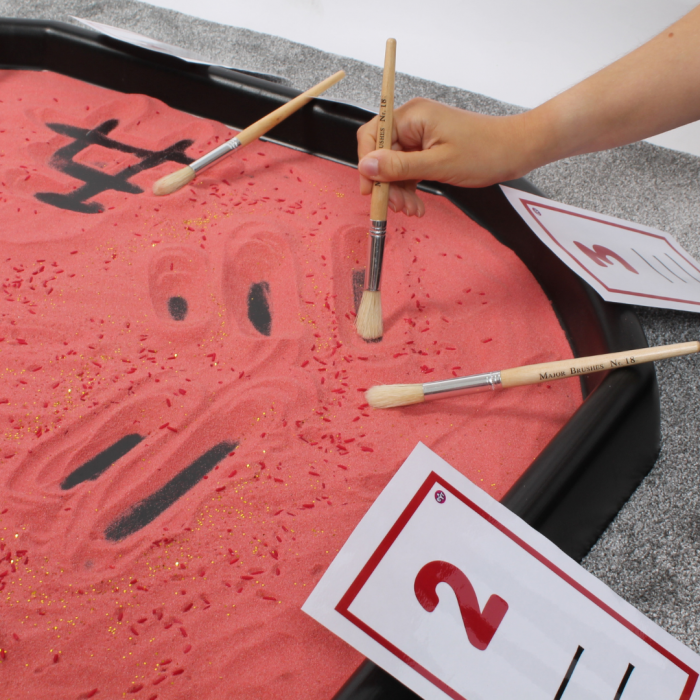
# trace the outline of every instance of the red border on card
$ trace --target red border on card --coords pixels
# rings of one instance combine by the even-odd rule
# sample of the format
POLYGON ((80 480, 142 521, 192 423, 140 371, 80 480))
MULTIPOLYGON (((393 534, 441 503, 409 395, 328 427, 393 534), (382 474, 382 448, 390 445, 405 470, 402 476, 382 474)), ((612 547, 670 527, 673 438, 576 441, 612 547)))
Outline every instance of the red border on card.
POLYGON ((520 199, 520 201, 540 227, 550 238, 558 246, 575 262, 609 292, 638 297, 695 305, 700 307, 700 302, 691 300, 640 293, 610 288, 603 282, 576 257, 569 252, 542 223, 529 207, 538 207, 565 214, 597 222, 605 225, 630 231, 664 241, 671 249, 693 269, 700 273, 699 269, 695 266, 692 260, 688 260, 684 255, 675 249, 668 239, 662 236, 621 224, 614 223, 591 216, 524 199, 520 199))
POLYGON ((454 700, 466 700, 466 699, 348 610, 350 606, 378 565, 428 494, 437 486, 447 490, 473 511, 535 558, 562 579, 688 675, 688 680, 678 700, 689 700, 698 680, 698 673, 636 627, 579 583, 551 562, 459 491, 436 473, 431 472, 384 538, 336 606, 335 610, 370 637, 454 700))

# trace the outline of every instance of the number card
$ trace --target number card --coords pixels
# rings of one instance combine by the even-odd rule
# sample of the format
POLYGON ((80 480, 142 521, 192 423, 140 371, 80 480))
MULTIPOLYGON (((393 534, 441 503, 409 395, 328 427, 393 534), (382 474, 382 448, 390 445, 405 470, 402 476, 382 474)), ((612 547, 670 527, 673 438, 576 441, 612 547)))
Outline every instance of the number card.
POLYGON ((637 611, 543 537, 420 443, 362 519, 304 605, 302 609, 427 700, 589 700, 593 698, 616 700, 698 700, 697 682, 700 658, 637 611))
POLYGON ((681 247, 673 237, 659 230, 555 202, 508 187, 500 187, 514 208, 539 238, 569 267, 592 286, 606 301, 655 307, 700 312, 700 264, 681 247))

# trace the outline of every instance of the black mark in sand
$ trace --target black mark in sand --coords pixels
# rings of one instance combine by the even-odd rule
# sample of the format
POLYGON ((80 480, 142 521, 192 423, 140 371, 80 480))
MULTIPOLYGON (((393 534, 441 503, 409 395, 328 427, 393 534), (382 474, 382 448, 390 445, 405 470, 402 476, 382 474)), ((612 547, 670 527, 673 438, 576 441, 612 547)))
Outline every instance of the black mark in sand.
POLYGON ((237 447, 238 442, 221 442, 202 455, 181 471, 160 489, 136 504, 110 524, 105 531, 105 535, 108 540, 119 541, 124 539, 149 524, 192 488, 222 460, 237 447))
POLYGON ((175 321, 182 321, 186 318, 188 311, 188 304, 185 298, 178 296, 168 298, 168 309, 171 316, 175 321))
MULTIPOLYGON (((357 314, 361 303, 365 282, 365 270, 352 270, 352 279, 353 299, 355 314, 357 314)), ((376 343, 381 342, 382 337, 371 339, 364 339, 366 343, 376 343)))
POLYGON ((258 332, 266 336, 271 336, 272 319, 270 310, 269 297, 270 290, 267 282, 263 281, 251 285, 248 295, 248 318, 258 332))
POLYGON ((365 278, 365 269, 359 270, 352 269, 352 285, 354 309, 356 315, 358 312, 364 290, 365 278))
POLYGON ((561 700, 562 697, 566 689, 577 664, 584 650, 581 646, 578 646, 577 651, 576 651, 564 678, 553 700, 561 700))
POLYGON ((87 462, 76 469, 67 476, 61 485, 61 489, 68 490, 87 480, 95 480, 118 460, 125 455, 143 440, 143 436, 136 434, 130 434, 125 436, 109 447, 104 450, 87 462))
POLYGON ((143 192, 141 188, 129 182, 130 178, 141 172, 158 166, 168 161, 189 165, 193 160, 183 153, 194 142, 190 140, 182 140, 160 151, 152 151, 127 145, 106 136, 119 125, 118 119, 111 119, 90 130, 60 123, 47 123, 48 127, 56 133, 73 138, 73 142, 59 149, 51 158, 49 162, 52 167, 83 182, 83 186, 77 188, 68 194, 42 192, 34 195, 38 200, 59 208, 86 214, 101 213, 105 208, 97 202, 86 203, 88 199, 108 190, 113 190, 133 194, 139 194, 143 192), (114 175, 90 167, 74 161, 74 157, 91 145, 98 145, 107 149, 128 153, 140 158, 140 162, 126 167, 114 175))

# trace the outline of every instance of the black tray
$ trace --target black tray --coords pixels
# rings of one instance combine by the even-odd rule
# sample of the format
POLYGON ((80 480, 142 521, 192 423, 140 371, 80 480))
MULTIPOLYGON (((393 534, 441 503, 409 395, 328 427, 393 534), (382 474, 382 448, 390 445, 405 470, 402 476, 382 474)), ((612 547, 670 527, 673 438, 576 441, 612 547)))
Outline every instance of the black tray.
MULTIPOLYGON (((653 363, 582 377, 584 402, 501 501, 577 561, 582 559, 656 461, 660 445, 660 407, 653 363)), ((50 70, 121 92, 150 94, 177 109, 243 128, 299 93, 290 88, 226 69, 189 64, 176 58, 134 47, 75 26, 56 22, 0 19, 0 68, 50 70)), ((551 300, 576 356, 640 348, 647 345, 639 320, 630 306, 606 303, 543 244, 515 212, 497 186, 468 190, 425 182, 425 188, 442 194, 521 257, 551 300)), ((270 139, 354 166, 357 162, 355 131, 373 115, 364 110, 340 103, 320 101, 308 105, 270 132, 270 139)), ((418 697, 367 660, 339 692, 334 700, 399 700, 418 697)), ((541 194, 524 179, 507 184, 534 194, 541 194)))

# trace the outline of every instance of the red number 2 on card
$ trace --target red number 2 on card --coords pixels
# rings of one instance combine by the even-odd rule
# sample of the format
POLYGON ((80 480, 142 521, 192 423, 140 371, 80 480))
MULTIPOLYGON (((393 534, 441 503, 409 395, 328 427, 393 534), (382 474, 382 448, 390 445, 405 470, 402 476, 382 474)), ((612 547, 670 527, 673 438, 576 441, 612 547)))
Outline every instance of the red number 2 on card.
POLYGON ((486 603, 482 612, 479 607, 477 597, 472 584, 464 573, 452 564, 442 561, 434 561, 425 565, 416 576, 414 587, 416 597, 426 611, 431 612, 435 610, 439 601, 436 591, 437 583, 446 582, 453 590, 456 596, 467 636, 471 644, 479 650, 485 650, 491 642, 508 609, 507 601, 496 595, 491 595, 486 603))

